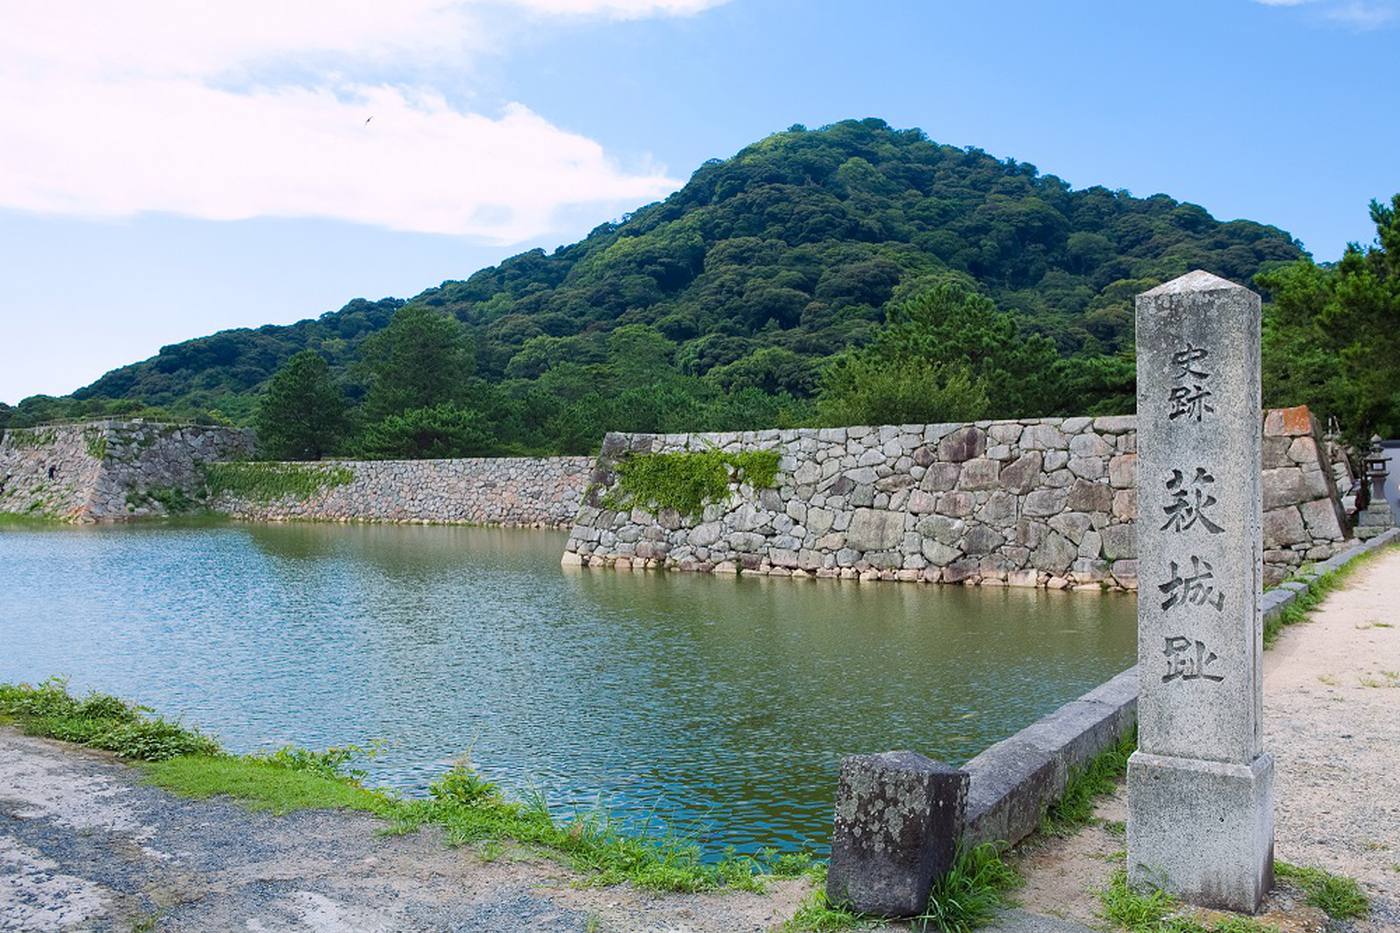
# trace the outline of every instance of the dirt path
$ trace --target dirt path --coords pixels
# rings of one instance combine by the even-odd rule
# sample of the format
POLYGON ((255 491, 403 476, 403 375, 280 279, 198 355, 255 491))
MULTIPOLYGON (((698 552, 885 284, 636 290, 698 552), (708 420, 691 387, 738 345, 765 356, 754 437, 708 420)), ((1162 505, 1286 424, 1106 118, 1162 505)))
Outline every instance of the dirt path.
POLYGON ((808 888, 804 881, 774 882, 766 894, 651 895, 627 887, 579 888, 576 876, 553 862, 504 855, 488 861, 471 849, 447 849, 431 826, 409 837, 380 836, 383 824, 364 814, 308 810, 281 817, 252 813, 229 801, 190 801, 141 785, 138 772, 105 755, 0 729, 0 930, 95 930, 402 931, 425 930, 502 931, 766 931, 792 915, 808 888))
MULTIPOLYGON (((1318 867, 1359 879, 1373 900, 1373 916, 1348 928, 1360 931, 1400 931, 1400 548, 1389 548, 1362 568, 1313 612, 1309 623, 1288 628, 1265 656, 1264 743, 1276 761, 1276 857, 1298 865, 1318 867)), ((1109 827, 1091 826, 1071 838, 1027 847, 1019 859, 1028 883, 1019 896, 1029 911, 1100 925, 1096 893, 1123 862, 1124 837, 1109 827)), ((1260 918, 1288 930, 1322 929, 1326 917, 1276 896, 1268 905, 1274 915, 1260 918)), ((1108 822, 1126 819, 1126 802, 1121 793, 1101 804, 1096 815, 1108 822)))

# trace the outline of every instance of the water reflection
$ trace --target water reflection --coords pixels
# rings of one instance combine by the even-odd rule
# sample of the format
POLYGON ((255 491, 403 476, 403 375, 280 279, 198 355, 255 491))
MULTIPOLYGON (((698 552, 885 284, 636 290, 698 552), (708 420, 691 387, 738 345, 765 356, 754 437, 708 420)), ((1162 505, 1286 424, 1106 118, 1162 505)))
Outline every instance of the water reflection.
POLYGON ((372 766, 373 778, 415 792, 467 749, 486 772, 512 786, 542 785, 557 805, 588 807, 600 797, 639 820, 654 811, 743 849, 766 843, 821 845, 828 830, 835 766, 842 754, 908 747, 957 763, 1132 662, 1132 598, 1038 591, 569 570, 557 566, 563 538, 556 533, 439 526, 230 525, 0 531, 0 680, 33 679, 64 671, 79 688, 95 687, 130 696, 206 725, 239 750, 292 742, 315 746, 384 737, 392 751, 372 766))

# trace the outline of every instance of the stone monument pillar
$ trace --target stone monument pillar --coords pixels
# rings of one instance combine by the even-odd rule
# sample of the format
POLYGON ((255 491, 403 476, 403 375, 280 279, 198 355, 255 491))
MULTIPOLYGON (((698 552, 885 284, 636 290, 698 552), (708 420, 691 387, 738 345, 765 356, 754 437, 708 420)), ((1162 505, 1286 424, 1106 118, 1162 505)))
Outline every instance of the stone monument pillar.
POLYGON ((1254 913, 1273 882, 1273 761, 1262 749, 1261 486, 1260 297, 1250 290, 1197 270, 1140 295, 1136 300, 1139 596, 1138 600, 1139 744, 1128 765, 1128 871, 1131 884, 1159 886, 1193 904, 1254 913))

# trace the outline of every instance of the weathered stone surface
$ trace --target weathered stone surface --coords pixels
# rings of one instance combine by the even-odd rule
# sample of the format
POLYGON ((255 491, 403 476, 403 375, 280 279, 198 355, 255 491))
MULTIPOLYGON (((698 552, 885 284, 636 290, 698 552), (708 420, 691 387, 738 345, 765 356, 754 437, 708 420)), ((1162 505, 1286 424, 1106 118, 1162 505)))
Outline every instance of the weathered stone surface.
POLYGON ((976 500, 972 493, 960 491, 955 491, 942 494, 939 499, 936 509, 940 514, 958 517, 970 515, 976 504, 976 500))
POLYGON ((1034 424, 1026 427, 1021 436, 1021 447, 1030 450, 1066 450, 1068 446, 1068 439, 1058 428, 1049 424, 1034 424))
POLYGON ((957 463, 981 457, 986 449, 986 434, 982 429, 974 426, 967 426, 955 430, 939 441, 938 448, 939 459, 957 463))
POLYGON ((883 510, 871 509, 857 509, 852 516, 850 526, 846 532, 848 546, 857 550, 886 550, 896 547, 902 538, 903 530, 903 514, 883 510))
POLYGON ((946 491, 954 488, 958 480, 962 467, 956 463, 944 463, 940 462, 929 466, 920 484, 920 488, 927 491, 946 491))
POLYGON ((1307 535, 1301 515, 1296 507, 1289 506, 1264 513, 1263 522, 1263 547, 1268 548, 1286 547, 1304 541, 1307 535))
POLYGON ((941 567, 953 562, 962 556, 962 552, 955 548, 931 539, 925 539, 922 545, 923 556, 932 564, 941 567))
POLYGON ((1339 541, 1345 538, 1342 519, 1337 509, 1335 501, 1329 498, 1323 498, 1304 503, 1298 508, 1306 525, 1309 540, 1323 538, 1339 541))
POLYGON ((969 459, 963 466, 958 484, 960 488, 968 490, 986 490, 998 487, 1001 465, 998 461, 986 458, 969 459))
POLYGON ((1039 451, 1028 451, 1002 469, 999 476, 1001 483, 1008 491, 1021 495, 1027 493, 1034 488, 1038 481, 1043 461, 1043 454, 1039 451))
POLYGON ((1070 490, 1066 506, 1074 511, 1089 512, 1108 512, 1112 506, 1113 490, 1106 484, 1077 478, 1070 490))
POLYGON ((849 756, 842 761, 836 799, 834 827, 826 890, 829 902, 876 916, 901 917, 919 914, 926 908, 933 881, 951 866, 965 817, 968 774, 912 752, 890 752, 877 755, 849 756))
MULTIPOLYGON (((1129 879, 1136 884, 1153 883, 1190 901, 1252 913, 1257 909, 1272 874, 1272 762, 1261 750, 1262 644, 1259 609, 1261 570, 1261 436, 1258 406, 1260 387, 1260 303, 1258 295, 1208 273, 1192 272, 1137 297, 1138 485, 1140 521, 1135 524, 1141 589, 1138 603, 1139 745, 1129 765, 1129 879)), ((1291 416, 1280 416, 1285 431, 1291 416)))
POLYGON ((1110 486, 1116 489, 1127 489, 1136 487, 1136 454, 1122 454, 1112 458, 1109 463, 1110 486))
POLYGON ((1106 472, 1105 462, 1102 458, 1092 457, 1084 458, 1072 456, 1067 465, 1070 472, 1076 477, 1087 480, 1096 480, 1102 478, 1106 472))
POLYGON ((1047 525, 1064 535, 1077 545, 1081 542, 1085 534, 1092 526, 1092 519, 1088 514, 1075 512, 1069 512, 1056 515, 1049 519, 1047 525))
POLYGON ((1056 574, 1061 573, 1068 569, 1078 555, 1078 549, 1076 545, 1060 534, 1052 532, 1045 538, 1041 544, 1031 555, 1032 564, 1036 569, 1056 574))
POLYGON ((967 554, 971 555, 975 554, 980 555, 991 553, 1005 541, 1004 537, 993 529, 984 525, 976 525, 969 530, 964 539, 964 549, 967 554))
POLYGON ((1273 884, 1273 760, 1268 754, 1260 754, 1247 765, 1196 759, 1159 756, 1137 751, 1130 759, 1128 769, 1129 819, 1127 823, 1130 883, 1168 889, 1190 903, 1213 908, 1253 913, 1273 884))
POLYGON ((1022 510, 1025 515, 1033 517, 1043 517, 1056 514, 1064 509, 1068 496, 1068 491, 1061 489, 1039 489, 1026 496, 1022 510))
POLYGON ((1136 532, 1136 526, 1131 524, 1117 524, 1104 527, 1100 533, 1102 541, 1102 553, 1105 558, 1112 561, 1137 559, 1136 532))

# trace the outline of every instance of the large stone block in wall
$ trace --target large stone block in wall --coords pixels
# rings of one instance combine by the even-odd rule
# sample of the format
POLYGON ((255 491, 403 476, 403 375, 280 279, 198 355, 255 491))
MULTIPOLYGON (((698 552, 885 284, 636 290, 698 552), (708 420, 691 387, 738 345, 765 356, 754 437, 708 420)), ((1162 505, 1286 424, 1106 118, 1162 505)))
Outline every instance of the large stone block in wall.
POLYGON ((999 478, 1002 486, 1010 492, 1020 495, 1030 492, 1038 483, 1043 462, 1043 454, 1039 451, 1028 451, 1000 470, 999 478))
POLYGON ((1304 503, 1298 509, 1311 537, 1337 541, 1343 540, 1346 535, 1335 501, 1331 497, 1304 503))
POLYGON ((938 444, 938 456, 940 460, 958 463, 981 457, 986 449, 986 434, 982 429, 975 426, 966 426, 954 431, 941 439, 938 444))
POLYGON ((1265 416, 1263 432, 1266 437, 1276 437, 1280 436, 1295 437, 1314 434, 1317 430, 1316 423, 1307 406, 1268 410, 1265 416))
POLYGON ((1295 466, 1262 470, 1263 507, 1265 511, 1292 505, 1297 505, 1314 499, 1328 497, 1329 491, 1326 476, 1319 470, 1309 470, 1295 466))
POLYGON ((881 551, 896 548, 900 543, 903 536, 904 520, 903 514, 881 509, 862 508, 854 510, 850 525, 846 532, 848 546, 856 550, 865 551, 881 551))
POLYGON ((1282 548, 1305 541, 1307 536, 1300 513, 1296 507, 1290 505, 1265 512, 1263 518, 1263 547, 1267 549, 1282 548))

